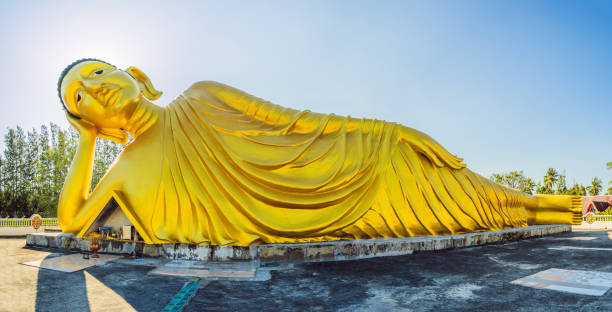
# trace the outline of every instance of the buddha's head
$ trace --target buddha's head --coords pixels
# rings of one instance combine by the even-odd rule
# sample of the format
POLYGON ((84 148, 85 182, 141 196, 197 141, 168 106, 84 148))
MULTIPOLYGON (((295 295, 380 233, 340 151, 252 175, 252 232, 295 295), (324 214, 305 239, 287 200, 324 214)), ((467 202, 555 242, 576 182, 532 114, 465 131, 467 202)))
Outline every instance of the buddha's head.
POLYGON ((148 77, 141 71, 134 67, 130 67, 124 71, 119 69, 112 65, 103 61, 95 59, 81 59, 67 66, 60 76, 58 83, 58 93, 61 101, 70 118, 81 119, 95 125, 101 137, 115 141, 121 144, 126 144, 128 137, 124 130, 130 118, 143 99, 156 100, 162 95, 160 91, 155 90, 148 77))

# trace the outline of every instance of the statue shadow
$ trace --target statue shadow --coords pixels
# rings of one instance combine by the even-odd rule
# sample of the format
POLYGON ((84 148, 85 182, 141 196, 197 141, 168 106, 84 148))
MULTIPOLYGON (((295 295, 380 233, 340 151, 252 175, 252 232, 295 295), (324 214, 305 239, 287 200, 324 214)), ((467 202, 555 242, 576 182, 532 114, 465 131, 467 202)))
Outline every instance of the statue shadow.
MULTIPOLYGON (((148 274, 154 267, 150 266, 133 265, 111 261, 70 273, 41 268, 38 271, 35 311, 90 311, 106 303, 100 301, 100 296, 93 296, 97 302, 90 302, 92 296, 88 292, 100 292, 100 294, 107 294, 111 291, 115 294, 102 299, 113 301, 123 300, 137 311, 161 311, 179 291, 187 279, 176 277, 161 276, 148 274), (96 281, 91 282, 92 278, 96 281)), ((42 262, 50 259, 67 254, 50 254, 42 262)), ((109 309, 117 302, 108 302, 109 309)))
MULTIPOLYGON (((43 268, 39 268, 38 272, 36 296, 35 311, 55 311, 59 310, 82 311, 89 311, 90 309, 87 297, 87 292, 84 272, 80 271, 69 273, 61 272, 43 268)), ((50 254, 41 261, 44 262, 62 255, 50 254)))

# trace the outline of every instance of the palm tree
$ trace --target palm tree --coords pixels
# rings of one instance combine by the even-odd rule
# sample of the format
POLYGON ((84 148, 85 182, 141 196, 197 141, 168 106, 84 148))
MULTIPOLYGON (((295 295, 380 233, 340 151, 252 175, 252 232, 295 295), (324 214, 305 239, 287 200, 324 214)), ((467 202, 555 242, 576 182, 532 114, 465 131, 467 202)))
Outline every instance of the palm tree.
POLYGON ((589 195, 593 196, 597 195, 601 192, 602 188, 602 185, 601 181, 598 177, 594 177, 596 178, 593 178, 591 186, 587 187, 588 192, 589 190, 589 195))
POLYGON ((608 162, 607 161, 606 166, 608 170, 612 170, 612 162, 608 162))
POLYGON ((549 168, 546 172, 543 183, 549 190, 552 190, 554 185, 557 182, 559 175, 555 168, 549 168))

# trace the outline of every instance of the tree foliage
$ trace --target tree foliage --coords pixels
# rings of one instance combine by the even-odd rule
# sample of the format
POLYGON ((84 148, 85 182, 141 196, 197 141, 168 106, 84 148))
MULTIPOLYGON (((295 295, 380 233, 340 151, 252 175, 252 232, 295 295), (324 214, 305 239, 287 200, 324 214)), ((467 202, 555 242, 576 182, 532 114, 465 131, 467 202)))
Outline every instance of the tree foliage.
POLYGON ((594 177, 592 181, 590 186, 587 187, 587 189, 589 193, 589 195, 593 196, 597 195, 601 192, 602 188, 602 184, 601 180, 597 177, 594 177))
POLYGON ((530 178, 525 177, 523 171, 512 171, 505 174, 493 174, 491 177, 492 180, 500 184, 508 186, 529 194, 533 194, 536 187, 536 183, 530 178))
MULTIPOLYGON (((491 180, 503 185, 514 188, 528 194, 549 194, 586 196, 587 192, 597 194, 602 190, 601 181, 597 178, 593 179, 591 186, 587 187, 581 184, 574 183, 571 187, 568 187, 565 173, 560 174, 558 170, 554 168, 548 168, 543 177, 542 182, 536 182, 531 178, 524 176, 523 171, 512 171, 508 173, 499 174, 495 173, 491 175, 491 180)), ((610 181, 611 186, 608 192, 612 194, 612 181, 610 181)), ((612 161, 609 166, 612 168, 612 161)))
POLYGON ((553 168, 549 168, 546 172, 543 181, 544 186, 549 189, 552 190, 557 182, 559 177, 557 170, 553 168))
MULTIPOLYGON (((74 129, 64 130, 54 124, 40 126, 40 130, 34 129, 26 133, 21 127, 9 128, 4 137, 4 145, 3 152, 0 156, 0 216, 18 217, 29 216, 34 213, 49 217, 57 215, 57 203, 64 180, 78 144, 78 135, 74 129)), ((95 186, 123 148, 122 146, 107 140, 98 140, 96 144, 96 153, 94 163, 92 186, 95 186)))

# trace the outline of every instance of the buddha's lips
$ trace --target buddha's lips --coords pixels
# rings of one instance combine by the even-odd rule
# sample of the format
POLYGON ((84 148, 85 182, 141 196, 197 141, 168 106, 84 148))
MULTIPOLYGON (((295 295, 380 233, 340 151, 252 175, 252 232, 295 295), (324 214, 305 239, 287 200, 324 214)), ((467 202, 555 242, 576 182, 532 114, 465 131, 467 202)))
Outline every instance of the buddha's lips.
POLYGON ((111 103, 110 102, 115 95, 122 89, 120 88, 115 88, 111 89, 104 89, 101 94, 102 95, 100 101, 104 106, 109 106, 111 103))
POLYGON ((117 88, 108 99, 108 105, 114 105, 118 102, 121 97, 121 88, 117 88))

